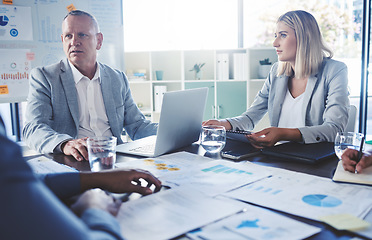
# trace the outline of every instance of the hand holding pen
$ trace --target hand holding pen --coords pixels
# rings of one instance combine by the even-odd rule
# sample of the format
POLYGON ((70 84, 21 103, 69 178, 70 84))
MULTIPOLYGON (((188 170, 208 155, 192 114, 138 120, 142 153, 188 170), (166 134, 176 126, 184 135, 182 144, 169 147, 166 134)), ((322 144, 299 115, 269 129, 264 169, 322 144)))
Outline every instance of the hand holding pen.
POLYGON ((361 141, 361 145, 359 147, 359 151, 354 149, 346 149, 341 158, 342 158, 342 162, 343 168, 347 171, 354 173, 360 173, 366 168, 370 166, 372 166, 372 157, 371 152, 367 152, 363 153, 364 140, 364 136, 361 141))

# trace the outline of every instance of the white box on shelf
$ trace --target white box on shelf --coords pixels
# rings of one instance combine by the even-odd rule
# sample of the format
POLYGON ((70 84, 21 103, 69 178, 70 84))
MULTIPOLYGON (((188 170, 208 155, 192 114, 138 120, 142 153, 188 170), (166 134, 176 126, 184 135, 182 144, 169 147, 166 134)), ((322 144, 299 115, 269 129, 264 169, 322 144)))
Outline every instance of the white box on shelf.
POLYGON ((160 112, 161 110, 163 98, 164 93, 167 92, 167 86, 161 85, 156 85, 158 86, 154 86, 154 100, 155 112, 160 112))
POLYGON ((216 78, 218 80, 228 80, 229 78, 229 57, 228 53, 223 53, 219 54, 216 54, 216 67, 217 71, 216 78))

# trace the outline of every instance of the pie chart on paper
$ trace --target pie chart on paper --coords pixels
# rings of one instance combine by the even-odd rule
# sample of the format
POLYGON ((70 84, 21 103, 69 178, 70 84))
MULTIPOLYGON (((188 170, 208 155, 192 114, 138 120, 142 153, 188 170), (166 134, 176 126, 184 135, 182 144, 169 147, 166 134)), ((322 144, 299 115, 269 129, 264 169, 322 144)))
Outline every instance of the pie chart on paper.
POLYGON ((302 201, 310 205, 319 207, 323 207, 327 208, 336 207, 342 204, 342 201, 339 199, 331 196, 320 194, 310 194, 312 195, 307 195, 302 198, 302 201))
POLYGON ((9 20, 9 18, 7 16, 3 15, 4 16, 0 16, 0 26, 6 26, 8 24, 9 20))

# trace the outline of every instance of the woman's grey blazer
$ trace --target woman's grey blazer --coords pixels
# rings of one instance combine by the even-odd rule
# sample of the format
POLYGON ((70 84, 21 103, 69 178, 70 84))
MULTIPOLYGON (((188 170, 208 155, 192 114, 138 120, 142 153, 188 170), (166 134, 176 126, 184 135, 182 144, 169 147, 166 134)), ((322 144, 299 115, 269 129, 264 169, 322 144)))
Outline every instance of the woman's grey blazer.
MULTIPOLYGON (((305 127, 298 128, 301 132, 304 143, 313 143, 325 141, 333 142, 338 131, 343 131, 348 121, 348 112, 350 105, 348 95, 348 83, 347 68, 345 64, 341 62, 326 58, 323 62, 319 72, 309 77, 304 94, 303 109, 305 110, 301 113, 305 119, 305 127)), ((231 123, 234 130, 252 130, 265 114, 267 111, 269 116, 271 126, 278 126, 279 119, 285 95, 288 88, 288 77, 282 75, 278 77, 276 75, 278 63, 273 66, 262 88, 256 96, 252 104, 247 111, 240 116, 226 119, 231 123)))
MULTIPOLYGON (((51 153, 60 143, 69 139, 74 139, 78 137, 79 121, 79 109, 77 92, 71 69, 66 58, 58 63, 49 66, 36 68, 31 71, 30 85, 28 97, 28 103, 26 111, 26 122, 23 131, 23 137, 28 146, 33 149, 43 153, 51 153)), ((124 73, 113 69, 106 65, 99 63, 101 78, 101 86, 104 104, 110 127, 113 135, 118 138, 118 144, 122 143, 121 136, 123 127, 132 139, 138 139, 147 136, 156 134, 157 129, 157 125, 148 121, 138 108, 133 100, 127 79, 124 73)))

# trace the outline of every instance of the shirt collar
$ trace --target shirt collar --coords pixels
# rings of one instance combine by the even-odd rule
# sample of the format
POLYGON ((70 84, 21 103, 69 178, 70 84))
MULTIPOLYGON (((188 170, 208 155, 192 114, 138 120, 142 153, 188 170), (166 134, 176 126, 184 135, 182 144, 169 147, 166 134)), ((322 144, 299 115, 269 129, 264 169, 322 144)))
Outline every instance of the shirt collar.
MULTIPOLYGON (((68 59, 68 62, 71 68, 73 76, 73 78, 75 82, 75 84, 79 84, 77 83, 84 77, 88 78, 82 74, 73 64, 72 65, 68 59)), ((92 80, 98 79, 98 80, 101 85, 100 70, 98 63, 97 62, 97 66, 95 74, 92 80)))

